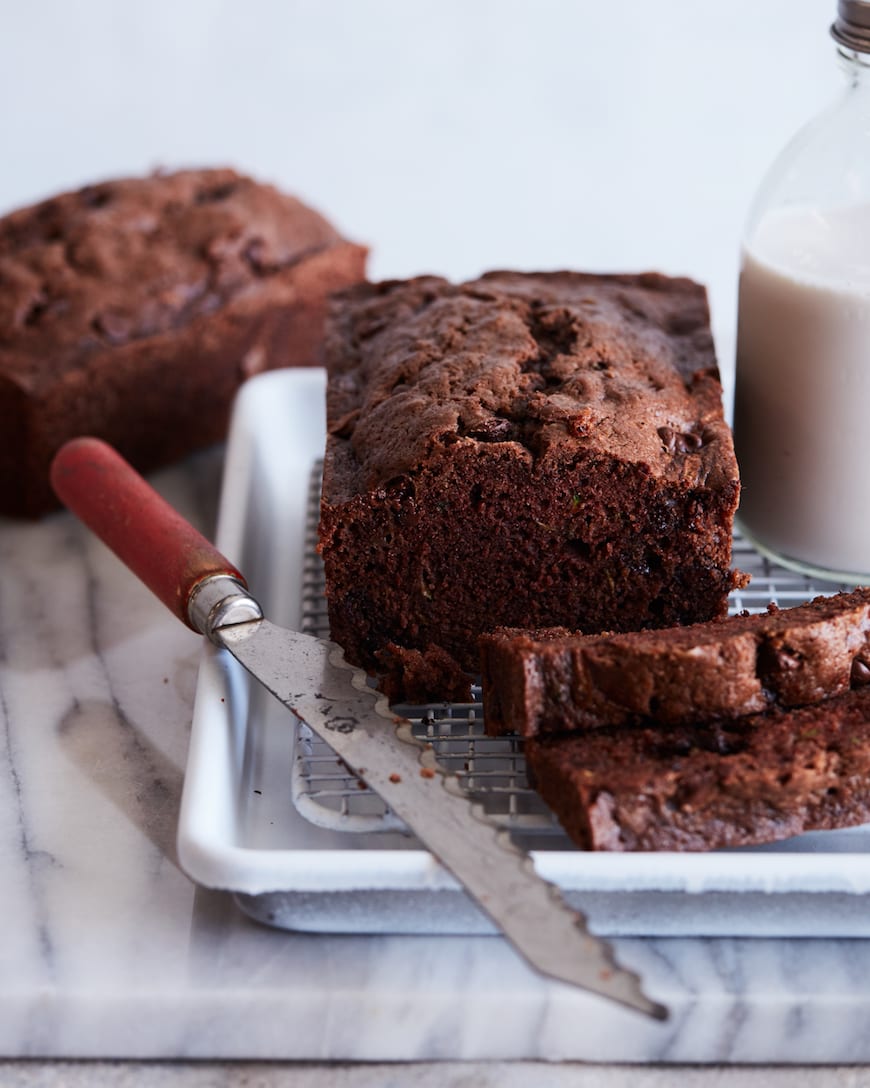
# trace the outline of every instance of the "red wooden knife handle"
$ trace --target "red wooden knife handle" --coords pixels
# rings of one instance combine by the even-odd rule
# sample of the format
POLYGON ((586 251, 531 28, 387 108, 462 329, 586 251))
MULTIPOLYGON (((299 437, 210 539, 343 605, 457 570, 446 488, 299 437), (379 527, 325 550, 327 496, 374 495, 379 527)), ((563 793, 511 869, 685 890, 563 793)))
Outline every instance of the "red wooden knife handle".
POLYGON ((188 605, 192 593, 203 579, 220 574, 228 575, 245 585, 244 577, 223 555, 176 511, 107 443, 93 437, 81 437, 67 442, 56 454, 51 467, 51 483, 60 500, 87 525, 179 619, 196 631, 188 615, 188 605))

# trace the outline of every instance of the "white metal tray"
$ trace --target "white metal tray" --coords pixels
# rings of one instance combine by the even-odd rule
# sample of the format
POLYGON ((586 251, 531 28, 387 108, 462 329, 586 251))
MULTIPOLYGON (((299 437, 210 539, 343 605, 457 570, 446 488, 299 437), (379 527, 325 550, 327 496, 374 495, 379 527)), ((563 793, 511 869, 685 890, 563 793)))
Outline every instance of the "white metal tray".
MULTIPOLYGON (((348 779, 330 751, 299 729, 291 715, 257 688, 228 654, 204 647, 178 833, 179 856, 184 870, 201 885, 233 891, 242 909, 263 922, 292 929, 346 932, 485 933, 493 928, 434 859, 408 836, 375 797, 348 779)), ((477 705, 405 708, 477 798, 531 850, 537 870, 588 915, 593 928, 606 935, 699 935, 868 936, 870 926, 870 827, 813 834, 759 848, 696 854, 597 854, 574 850, 525 781, 519 742, 484 738, 477 705)), ((239 396, 228 446, 217 544, 242 569, 271 620, 325 634, 318 561, 310 546, 316 510, 310 483, 324 444, 323 372, 290 370, 266 374, 247 383, 239 396)), ((735 564, 753 574, 752 586, 733 597, 733 608, 763 609, 772 598, 784 606, 836 588, 771 566, 741 541, 736 541, 735 564)))

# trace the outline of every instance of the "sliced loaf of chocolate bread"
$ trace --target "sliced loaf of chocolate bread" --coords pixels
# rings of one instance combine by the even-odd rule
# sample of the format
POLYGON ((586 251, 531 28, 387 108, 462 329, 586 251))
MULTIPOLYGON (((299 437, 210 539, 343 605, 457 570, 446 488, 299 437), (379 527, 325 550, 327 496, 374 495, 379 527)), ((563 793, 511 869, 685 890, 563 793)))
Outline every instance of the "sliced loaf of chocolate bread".
POLYGON ((731 719, 777 707, 794 707, 813 703, 870 682, 870 589, 861 588, 792 607, 669 629, 597 636, 574 635, 562 629, 532 631, 502 630, 481 638, 483 695, 487 731, 492 734, 515 732, 525 736, 634 724, 650 718, 660 725, 686 725, 709 719, 731 719))
POLYGON ((327 438, 320 531, 331 632, 353 663, 380 673, 385 647, 428 653, 440 647, 464 672, 477 672, 477 637, 497 626, 570 624, 588 632, 682 625, 724 614, 736 579, 730 568, 732 520, 740 489, 730 432, 722 417, 721 393, 703 286, 666 276, 496 272, 462 285, 431 277, 355 287, 335 298, 327 334, 327 438))
POLYGON ((870 821, 870 685, 799 709, 775 709, 731 721, 662 729, 646 725, 588 731, 570 736, 534 738, 525 743, 530 779, 574 842, 583 849, 621 851, 664 850, 702 850, 749 845, 784 839, 812 829, 842 828, 870 821))

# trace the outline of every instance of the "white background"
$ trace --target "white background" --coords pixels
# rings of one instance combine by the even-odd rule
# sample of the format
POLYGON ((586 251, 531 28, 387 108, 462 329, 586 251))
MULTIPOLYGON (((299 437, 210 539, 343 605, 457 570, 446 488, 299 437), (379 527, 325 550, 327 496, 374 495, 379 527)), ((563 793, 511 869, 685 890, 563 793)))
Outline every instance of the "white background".
POLYGON ((0 211, 88 181, 163 167, 229 164, 281 185, 324 210, 348 235, 371 244, 373 278, 431 271, 462 278, 492 267, 638 271, 649 268, 694 276, 710 286, 716 331, 726 357, 733 332, 739 239, 748 204, 769 162, 792 131, 838 94, 841 80, 828 30, 836 0, 415 0, 0 0, 0 211))

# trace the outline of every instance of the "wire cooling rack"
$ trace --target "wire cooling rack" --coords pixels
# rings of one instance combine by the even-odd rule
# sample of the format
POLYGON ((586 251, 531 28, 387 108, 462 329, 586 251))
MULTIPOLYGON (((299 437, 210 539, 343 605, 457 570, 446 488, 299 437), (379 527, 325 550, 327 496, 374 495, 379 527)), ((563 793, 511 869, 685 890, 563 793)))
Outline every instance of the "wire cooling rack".
MULTIPOLYGON (((419 706, 395 705, 394 710, 411 721, 415 735, 432 744, 440 764, 455 774, 472 799, 528 849, 568 849, 571 844, 547 807, 528 783, 520 738, 485 736, 480 687, 474 685, 471 703, 433 703, 419 706)), ((377 796, 348 771, 328 746, 301 723, 297 728, 291 784, 293 801, 298 811, 314 824, 336 830, 363 832, 403 830, 404 825, 377 796)), ((770 602, 785 608, 843 588, 773 564, 737 532, 733 544, 733 566, 752 576, 748 586, 731 594, 728 605, 730 613, 765 611, 770 602)), ((307 511, 305 555, 302 574, 302 630, 319 637, 330 638, 322 564, 316 550, 321 464, 314 467, 307 511)))

